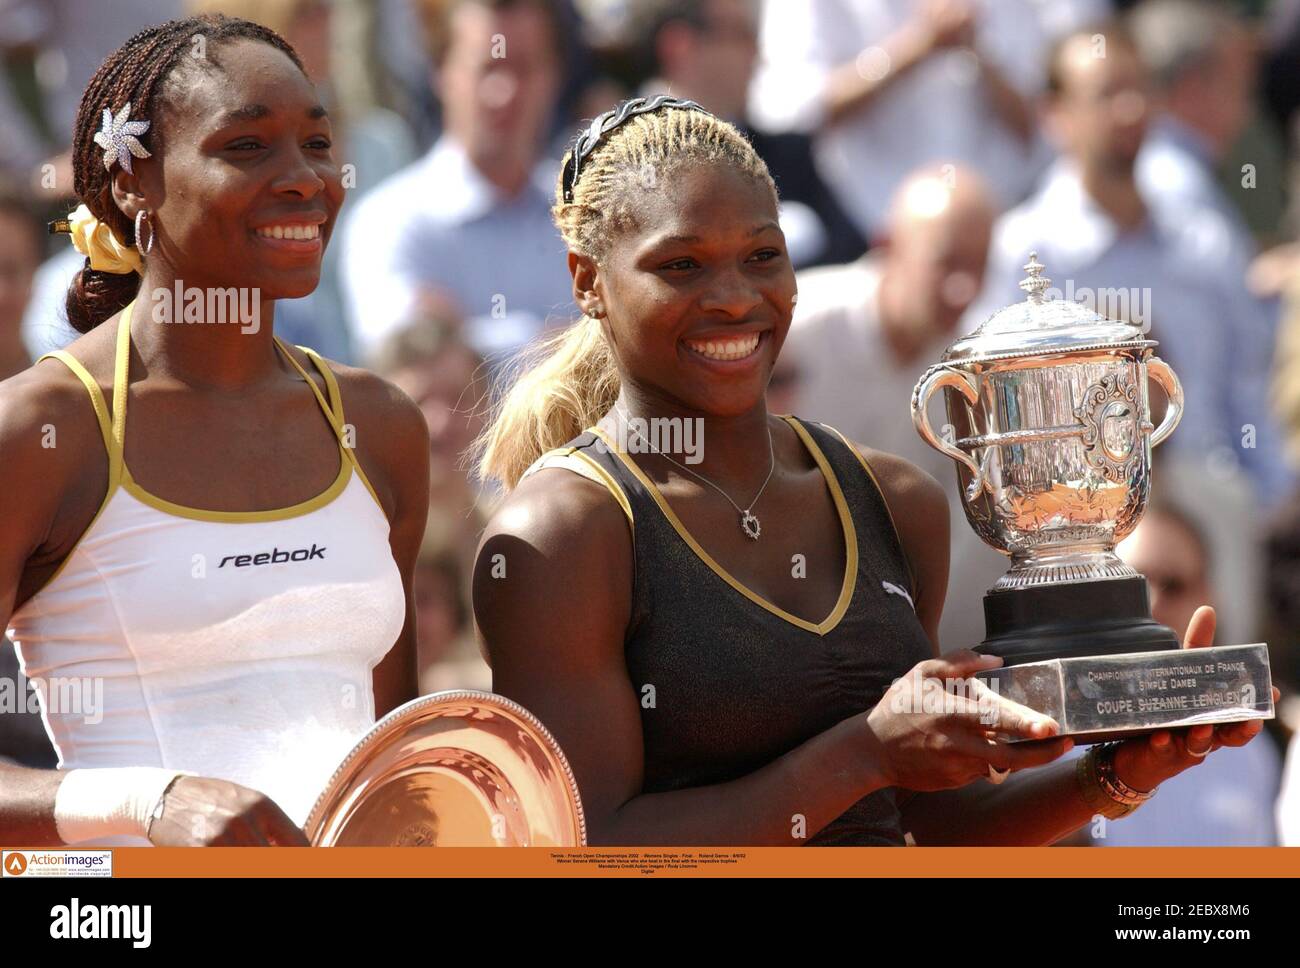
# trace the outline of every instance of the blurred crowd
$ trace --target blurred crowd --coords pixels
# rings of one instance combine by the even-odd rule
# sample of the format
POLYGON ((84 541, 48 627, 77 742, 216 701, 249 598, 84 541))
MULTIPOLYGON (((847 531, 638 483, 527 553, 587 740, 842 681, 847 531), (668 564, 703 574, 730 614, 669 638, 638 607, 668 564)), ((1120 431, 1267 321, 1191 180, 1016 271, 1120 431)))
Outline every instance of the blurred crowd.
MULTIPOLYGON (((82 260, 63 237, 47 238, 43 221, 70 210, 69 133, 83 87, 104 57, 144 24, 213 10, 266 23, 297 47, 329 110, 348 195, 316 293, 276 305, 275 326, 281 337, 386 375, 421 405, 429 426, 433 498, 417 576, 421 689, 490 688, 490 672, 475 647, 467 584, 476 537, 496 497, 476 480, 461 455, 481 428, 494 382, 515 350, 576 317, 563 246, 549 216, 561 156, 581 122, 631 95, 664 92, 692 99, 744 129, 766 161, 782 194, 782 224, 800 283, 794 323, 770 390, 770 408, 832 423, 852 439, 910 458, 945 484, 952 498, 952 576, 942 633, 945 650, 974 645, 983 637, 982 596, 1008 564, 966 528, 950 461, 922 444, 907 409, 917 376, 956 338, 1022 295, 1016 286, 1031 250, 1066 293, 1128 292, 1185 386, 1184 422, 1157 454, 1154 504, 1120 553, 1149 578, 1155 617, 1181 634, 1196 604, 1218 607, 1218 644, 1269 642, 1275 681, 1292 697, 1300 682, 1300 191, 1300 0, 244 0, 0 0, 0 379, 70 341, 62 299, 82 260)), ((1187 790, 1165 814, 1150 805, 1093 843, 1300 844, 1300 709, 1286 698, 1267 736, 1173 780, 1187 790)), ((5 720, 0 755, 35 747, 5 720)))

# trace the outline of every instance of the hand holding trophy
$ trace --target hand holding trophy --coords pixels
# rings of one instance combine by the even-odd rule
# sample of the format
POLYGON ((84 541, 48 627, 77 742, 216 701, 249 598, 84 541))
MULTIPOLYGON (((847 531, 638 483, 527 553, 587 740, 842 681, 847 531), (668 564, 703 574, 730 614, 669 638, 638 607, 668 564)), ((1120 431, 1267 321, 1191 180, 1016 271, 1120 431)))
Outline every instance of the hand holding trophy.
POLYGON ((986 638, 976 651, 1003 657, 1004 666, 981 676, 1003 695, 1055 719, 1077 743, 1092 743, 1173 729, 1272 718, 1275 710, 1265 644, 1180 649, 1177 635, 1151 617, 1145 579, 1116 556, 1114 545, 1135 528, 1149 499, 1152 448, 1172 434, 1183 412, 1182 389, 1172 369, 1151 354, 1156 345, 1136 323, 1111 320, 1072 300, 1050 299, 1043 265, 1031 253, 1022 285, 1028 299, 997 312, 973 333, 956 341, 919 380, 912 398, 913 421, 922 438, 955 461, 967 520, 982 540, 1011 558, 1011 568, 985 596, 986 638), (930 426, 925 405, 938 389, 943 389, 954 440, 941 439, 930 426), (1158 428, 1149 420, 1148 377, 1168 396, 1167 412, 1158 428))

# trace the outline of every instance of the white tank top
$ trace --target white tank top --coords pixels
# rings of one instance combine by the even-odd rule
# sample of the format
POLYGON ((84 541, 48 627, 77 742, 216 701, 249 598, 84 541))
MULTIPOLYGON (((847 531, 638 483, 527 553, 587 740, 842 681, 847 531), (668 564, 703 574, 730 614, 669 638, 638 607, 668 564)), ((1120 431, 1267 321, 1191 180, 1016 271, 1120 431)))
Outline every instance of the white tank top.
MULTIPOLYGON (((60 768, 158 766, 234 781, 270 796, 300 826, 343 756, 375 721, 372 670, 396 642, 404 623, 406 594, 388 542, 389 523, 346 439, 340 395, 332 372, 311 349, 302 348, 328 384, 329 403, 277 337, 275 344, 312 389, 339 443, 340 465, 335 481, 320 495, 289 508, 246 512, 210 511, 181 506, 152 495, 136 484, 124 462, 131 311, 128 306, 119 324, 111 415, 99 387, 80 362, 64 350, 52 354, 82 379, 95 409, 109 457, 109 484, 98 514, 52 578, 12 616, 8 628, 24 672, 34 683, 60 768)), ((140 838, 105 838, 96 843, 147 844, 140 838)))

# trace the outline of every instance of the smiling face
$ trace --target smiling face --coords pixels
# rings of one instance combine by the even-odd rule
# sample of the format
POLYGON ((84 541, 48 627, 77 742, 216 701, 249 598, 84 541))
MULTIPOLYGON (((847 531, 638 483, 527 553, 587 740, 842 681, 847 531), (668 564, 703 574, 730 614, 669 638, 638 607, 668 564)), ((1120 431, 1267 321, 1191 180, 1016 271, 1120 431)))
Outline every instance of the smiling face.
POLYGON ((341 175, 331 151, 331 127, 312 85, 283 52, 258 41, 238 39, 210 50, 210 62, 197 69, 184 65, 167 78, 156 123, 158 155, 138 165, 139 185, 156 234, 154 252, 163 256, 186 285, 258 287, 264 299, 301 297, 314 290, 319 280, 322 256, 343 198, 341 175))
POLYGON ((708 415, 736 416, 760 404, 791 320, 796 286, 771 187, 731 165, 690 164, 657 175, 655 190, 632 188, 635 215, 613 234, 598 264, 575 254, 569 258, 575 273, 575 294, 586 311, 599 304, 605 310, 608 336, 624 382, 668 405, 708 415))

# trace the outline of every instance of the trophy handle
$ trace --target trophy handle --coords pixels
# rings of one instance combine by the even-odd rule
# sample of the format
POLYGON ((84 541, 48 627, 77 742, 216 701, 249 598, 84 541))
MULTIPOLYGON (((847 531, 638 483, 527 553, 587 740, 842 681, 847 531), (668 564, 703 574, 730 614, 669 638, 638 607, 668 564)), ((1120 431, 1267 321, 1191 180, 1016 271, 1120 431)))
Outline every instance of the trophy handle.
POLYGON ((1173 370, 1161 359, 1153 356, 1146 361, 1147 373, 1164 391, 1168 400, 1166 412, 1160 426, 1153 431, 1150 443, 1153 448, 1165 440, 1177 426, 1182 416, 1184 397, 1180 382, 1173 370))
POLYGON ((969 375, 946 364, 941 363, 932 366, 924 373, 914 389, 911 405, 913 423, 919 435, 933 448, 968 467, 978 482, 983 479, 981 468, 970 455, 945 441, 935 434, 929 422, 926 409, 933 392, 942 387, 951 387, 959 391, 967 401, 973 405, 977 404, 979 397, 977 388, 969 375))

